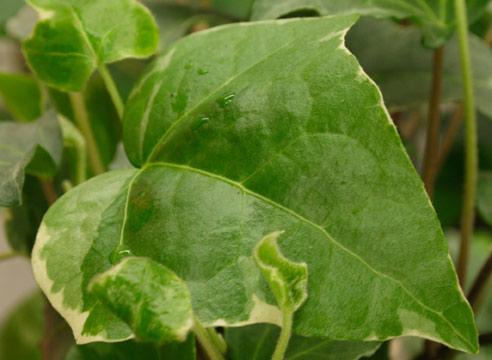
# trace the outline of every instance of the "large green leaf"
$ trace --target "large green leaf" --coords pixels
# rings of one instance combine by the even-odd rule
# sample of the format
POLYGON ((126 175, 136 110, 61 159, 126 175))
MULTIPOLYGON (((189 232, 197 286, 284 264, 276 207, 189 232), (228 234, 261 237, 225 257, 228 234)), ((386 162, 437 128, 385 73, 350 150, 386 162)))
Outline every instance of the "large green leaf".
MULTIPOLYGON (((377 350, 380 344, 376 342, 334 341, 326 339, 306 338, 298 336, 293 336, 290 341, 285 360, 355 360, 365 356, 370 356, 377 350)), ((265 324, 259 324, 245 327, 233 328, 226 329, 225 337, 228 347, 228 359, 233 360, 270 360, 274 351, 277 340, 280 332, 277 326, 265 324)))
POLYGON ((42 360, 41 347, 41 342, 43 334, 44 321, 43 316, 44 300, 40 293, 37 292, 27 298, 10 313, 0 328, 0 359, 5 360, 15 359, 38 360, 42 360))
POLYGON ((71 325, 79 342, 100 340, 115 341, 132 335, 127 327, 110 316, 110 312, 87 293, 87 284, 94 275, 111 268, 110 254, 123 248, 136 256, 148 257, 170 268, 189 284, 195 314, 207 326, 235 326, 259 322, 280 323, 280 312, 252 257, 252 250, 260 238, 276 230, 286 230, 278 243, 283 254, 293 261, 307 263, 309 270, 308 299, 295 315, 294 333, 307 337, 325 337, 335 340, 382 340, 401 335, 415 335, 434 339, 464 351, 477 351, 476 334, 472 313, 460 290, 437 218, 383 105, 380 92, 343 45, 344 34, 355 19, 351 16, 326 18, 264 22, 226 26, 195 34, 176 43, 150 70, 130 98, 125 120, 125 140, 130 159, 137 165, 145 165, 139 172, 114 172, 98 177, 66 194, 46 215, 33 252, 34 272, 42 289, 71 325))
POLYGON ((62 141, 61 134, 55 112, 49 111, 41 118, 35 122, 25 124, 8 122, 0 123, 0 206, 13 206, 21 204, 23 183, 24 179, 26 173, 34 175, 45 176, 50 176, 54 175, 61 160, 62 150, 62 141))
POLYGON ((181 342, 185 340, 193 324, 193 318, 190 293, 185 283, 173 272, 164 266, 147 258, 127 257, 107 271, 95 277, 90 284, 90 291, 131 327, 137 337, 143 341, 159 343, 181 342))
MULTIPOLYGON (((421 27, 425 43, 431 47, 441 46, 452 34, 455 25, 453 1, 421 0, 417 1, 413 0, 285 0, 281 1, 273 0, 256 0, 253 7, 253 19, 271 19, 302 11, 314 12, 320 15, 349 14, 369 15, 377 17, 384 17, 409 18, 421 27)), ((483 12, 489 0, 472 0, 467 2, 470 19, 475 19, 483 12)))
MULTIPOLYGON (((356 56, 364 69, 376 82, 382 90, 386 104, 391 107, 406 107, 417 104, 427 104, 429 98, 432 75, 432 51, 422 47, 419 32, 413 27, 402 27, 389 21, 376 20, 364 18, 355 25, 347 35, 347 46, 356 56)), ((474 80, 477 109, 492 118, 492 66, 492 50, 484 41, 474 36, 470 36, 470 44, 474 74, 474 80)), ((462 99, 461 72, 459 58, 459 48, 456 40, 452 39, 445 47, 443 78, 443 97, 447 102, 462 99)))
POLYGON ((43 111, 44 106, 43 95, 40 87, 37 81, 31 76, 24 74, 4 73, 0 72, 0 95, 9 111, 17 120, 24 121, 31 121, 40 117, 43 111))
POLYGON ((92 73, 99 64, 110 63, 130 57, 142 58, 150 56, 156 51, 158 40, 158 34, 157 27, 149 11, 142 5, 135 0, 107 0, 103 1, 95 0, 84 1, 80 0, 29 0, 28 2, 40 13, 41 19, 35 28, 32 36, 23 43, 23 49, 29 64, 39 78, 48 84, 61 90, 70 91, 77 91, 81 90, 92 73))

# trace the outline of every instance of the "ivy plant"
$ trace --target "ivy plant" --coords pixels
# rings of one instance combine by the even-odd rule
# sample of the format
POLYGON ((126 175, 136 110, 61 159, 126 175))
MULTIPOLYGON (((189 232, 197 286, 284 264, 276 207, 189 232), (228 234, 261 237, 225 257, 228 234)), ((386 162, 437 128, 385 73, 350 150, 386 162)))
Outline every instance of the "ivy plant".
MULTIPOLYGON (((476 109, 490 117, 490 47, 477 35, 469 34, 468 21, 485 21, 487 1, 438 1, 238 0, 234 1, 28 0, 26 4, 38 13, 30 34, 17 43, 26 63, 25 73, 0 70, 0 94, 3 100, 5 121, 0 122, 0 205, 8 208, 5 226, 12 251, 1 255, 1 260, 20 255, 30 257, 33 274, 43 296, 37 292, 13 313, 1 331, 34 359, 90 359, 263 360, 388 358, 389 345, 404 336, 424 339, 420 359, 440 359, 459 353, 477 354, 480 347, 475 319, 492 267, 487 260, 470 287, 467 261, 475 224, 475 203, 484 222, 490 224, 492 204, 490 172, 484 169, 478 180, 476 109), (441 149, 440 122, 452 113, 451 117, 465 118, 465 156, 462 237, 454 266, 432 197, 438 176, 458 131, 445 134, 441 149), (401 119, 420 112, 429 100, 425 145, 417 158, 410 150, 419 143, 406 132, 401 119), (21 327, 30 327, 31 337, 19 333, 21 327), (417 170, 423 162, 422 179, 417 170)), ((23 353, 8 343, 0 342, 0 357, 23 353)), ((20 12, 15 19, 17 28, 23 22, 20 12)))

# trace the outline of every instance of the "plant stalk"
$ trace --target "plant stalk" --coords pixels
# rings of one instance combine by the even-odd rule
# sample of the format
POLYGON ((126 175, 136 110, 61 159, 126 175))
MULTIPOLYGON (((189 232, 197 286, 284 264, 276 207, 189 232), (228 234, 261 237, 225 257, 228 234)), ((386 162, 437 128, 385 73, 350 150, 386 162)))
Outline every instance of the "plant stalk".
POLYGON ((105 64, 101 63, 98 67, 99 72, 104 82, 108 92, 111 98, 117 112, 120 122, 123 118, 124 107, 124 103, 122 99, 115 83, 110 73, 105 64))
POLYGON ((459 44, 461 69, 462 75, 464 99, 465 121, 465 179, 463 209, 461 221, 461 237, 460 248, 457 267, 458 277, 462 286, 464 285, 467 273, 470 245, 473 232, 475 217, 475 206, 478 170, 477 122, 476 118, 473 83, 472 69, 468 37, 468 26, 465 0, 455 0, 455 11, 457 19, 457 28, 459 44))
POLYGON ((225 360, 225 359, 220 350, 216 345, 213 339, 211 339, 209 332, 203 326, 199 321, 199 320, 195 318, 194 321, 193 331, 206 354, 210 360, 225 360))
POLYGON ((223 337, 213 328, 208 328, 207 331, 209 335, 209 336, 214 343, 217 349, 224 355, 226 354, 227 350, 227 345, 223 337))
POLYGON ((433 70, 431 92, 428 114, 427 134, 423 170, 423 179, 426 190, 430 198, 432 198, 434 188, 436 179, 437 171, 436 172, 439 156, 439 143, 441 116, 440 111, 440 106, 442 98, 443 67, 444 53, 443 46, 434 51, 433 60, 433 70))
POLYGON ((288 347, 289 341, 292 334, 293 316, 293 312, 288 310, 284 310, 283 313, 282 327, 280 335, 273 355, 271 360, 283 360, 285 356, 286 351, 288 347))
POLYGON ((40 183, 43 194, 46 200, 50 206, 57 200, 58 196, 57 192, 52 181, 43 178, 39 178, 40 183))
POLYGON ((75 121, 85 139, 87 147, 89 161, 92 171, 96 176, 105 172, 105 167, 100 156, 96 141, 90 124, 85 104, 84 98, 82 93, 69 93, 70 99, 74 112, 75 121))
POLYGON ((1 253, 0 256, 0 261, 11 259, 16 257, 20 257, 24 255, 20 253, 15 251, 11 251, 9 252, 1 253))

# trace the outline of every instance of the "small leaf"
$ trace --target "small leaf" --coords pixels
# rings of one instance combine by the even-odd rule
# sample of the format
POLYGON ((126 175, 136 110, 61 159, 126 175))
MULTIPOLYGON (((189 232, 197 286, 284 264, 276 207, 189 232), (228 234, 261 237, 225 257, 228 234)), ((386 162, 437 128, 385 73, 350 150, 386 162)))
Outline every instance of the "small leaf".
POLYGON ((133 341, 128 341, 116 343, 96 343, 84 345, 73 346, 67 355, 66 360, 131 360, 139 359, 150 360, 196 360, 195 347, 195 342, 194 337, 190 334, 185 342, 172 343, 161 346, 157 346, 154 344, 144 343, 140 343, 133 341))
POLYGON ((477 198, 478 206, 478 210, 481 216, 485 222, 492 226, 492 171, 484 171, 480 173, 478 184, 478 194, 477 198))
POLYGON ((40 87, 36 80, 32 77, 28 75, 19 73, 4 73, 0 72, 0 95, 3 99, 5 106, 14 117, 20 121, 31 121, 40 117, 43 111, 44 105, 43 95, 40 87))
MULTIPOLYGON (((308 338, 297 336, 293 336, 290 341, 289 346, 286 353, 285 360, 356 360, 360 358, 372 355, 380 346, 379 342, 338 341, 326 339, 308 338)), ((272 356, 280 331, 278 327, 268 324, 258 324, 252 326, 232 328, 227 328, 225 332, 225 337, 228 347, 228 359, 233 360, 270 360, 272 356)))
POLYGON ((42 360, 41 347, 41 341, 43 336, 44 320, 43 315, 44 299, 41 293, 37 292, 27 298, 10 313, 3 323, 0 329, 0 359, 8 360, 11 359, 42 360))
POLYGON ((21 204, 22 195, 25 173, 40 176, 53 176, 56 172, 62 156, 62 138, 60 128, 54 112, 47 112, 44 116, 35 122, 26 124, 6 122, 0 124, 0 206, 13 206, 21 204))
POLYGON ((78 91, 82 89, 92 73, 97 68, 98 64, 110 63, 130 57, 143 58, 151 55, 157 50, 158 38, 157 27, 150 13, 145 7, 135 0, 92 0, 88 1, 74 0, 68 2, 57 0, 30 0, 29 2, 42 16, 34 30, 33 35, 23 43, 23 49, 28 63, 38 77, 49 85, 65 91, 78 91))
POLYGON ((173 272, 163 265, 146 258, 127 257, 112 268, 93 279, 90 285, 90 291, 94 294, 116 314, 128 324, 140 340, 159 343, 166 343, 185 340, 193 324, 193 318, 189 291, 185 283, 173 272))
POLYGON ((276 299, 277 303, 282 310, 293 312, 297 310, 305 301, 308 295, 307 285, 308 281, 308 271, 307 264, 303 263, 296 263, 289 260, 282 255, 277 243, 277 239, 282 232, 274 232, 261 240, 254 249, 254 258, 264 277, 267 281, 276 299))

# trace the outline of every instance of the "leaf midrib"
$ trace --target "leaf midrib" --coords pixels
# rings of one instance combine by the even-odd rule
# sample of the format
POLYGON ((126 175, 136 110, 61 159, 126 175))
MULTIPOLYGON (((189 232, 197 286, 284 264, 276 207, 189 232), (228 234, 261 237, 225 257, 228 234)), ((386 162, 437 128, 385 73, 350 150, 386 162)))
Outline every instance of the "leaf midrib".
MULTIPOLYGON (((321 226, 311 221, 294 211, 272 200, 249 189, 240 183, 219 175, 186 165, 163 162, 153 162, 155 163, 147 164, 138 171, 128 186, 127 204, 128 204, 133 184, 138 177, 148 169, 154 167, 163 167, 196 173, 203 176, 218 180, 237 188, 245 195, 246 194, 256 198, 266 203, 313 227, 324 234, 326 238, 342 251, 355 258, 378 277, 386 279, 394 283, 406 293, 413 301, 424 309, 436 315, 445 322, 456 335, 459 338, 472 349, 476 347, 468 341, 442 313, 437 311, 425 304, 419 299, 398 280, 376 269, 363 258, 336 240, 321 226)), ((126 225, 129 213, 125 213, 121 228, 122 234, 121 242, 123 240, 123 235, 126 225)), ((447 341, 443 340, 447 345, 452 346, 447 341)))
MULTIPOLYGON (((209 101, 213 99, 230 84, 237 80, 268 60, 273 56, 299 41, 304 39, 304 36, 299 36, 281 46, 236 74, 235 74, 221 84, 214 90, 177 118, 161 136, 153 147, 153 149, 147 159, 144 159, 144 148, 139 149, 140 159, 143 163, 148 163, 153 162, 155 157, 160 153, 166 142, 172 135, 175 129, 191 115, 209 101)), ((347 26, 343 30, 333 31, 327 34, 328 35, 332 34, 334 38, 346 32, 351 26, 347 26)), ((279 23, 279 20, 275 20, 271 21, 264 21, 253 23, 245 23, 248 25, 253 24, 257 26, 258 24, 279 23)), ((313 19, 306 18, 301 20, 297 19, 282 20, 282 23, 286 23, 294 21, 313 21, 313 19)), ((148 127, 144 131, 144 133, 139 135, 143 138, 141 142, 143 145, 146 132, 148 127)), ((348 18, 354 15, 344 15, 348 18)), ((222 29, 230 26, 232 25, 225 25, 222 29)), ((203 36, 201 33, 194 36, 203 36)), ((159 87, 163 85, 161 80, 159 87)), ((148 104, 147 106, 152 106, 152 104, 148 104)), ((315 40, 309 39, 310 42, 315 40)), ((319 19, 314 20, 319 22, 319 19)), ((343 37, 339 40, 343 40, 343 37)))

